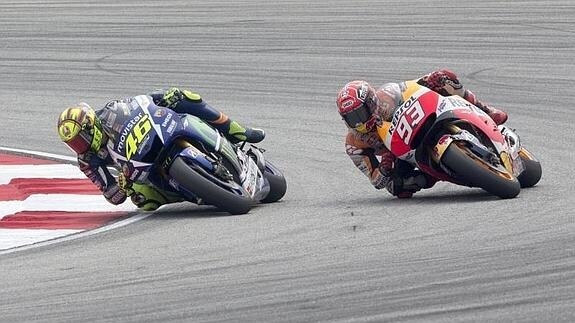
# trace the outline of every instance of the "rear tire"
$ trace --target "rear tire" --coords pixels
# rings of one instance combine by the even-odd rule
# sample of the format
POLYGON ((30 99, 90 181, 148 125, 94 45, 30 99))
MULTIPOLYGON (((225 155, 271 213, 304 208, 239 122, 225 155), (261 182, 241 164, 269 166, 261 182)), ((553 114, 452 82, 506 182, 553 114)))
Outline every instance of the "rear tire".
POLYGON ((520 191, 520 185, 518 180, 501 167, 498 168, 481 159, 474 154, 466 147, 458 142, 454 142, 447 148, 442 157, 441 161, 445 166, 453 171, 457 175, 457 179, 472 187, 479 187, 492 194, 504 199, 516 197, 520 191))
POLYGON ((285 194, 287 190, 287 184, 284 176, 278 168, 274 165, 267 161, 266 162, 265 171, 264 169, 263 176, 268 180, 270 187, 270 191, 266 197, 260 202, 265 203, 270 203, 275 202, 281 199, 285 194))
POLYGON ((208 204, 213 205, 224 211, 234 215, 248 213, 252 207, 253 202, 248 193, 237 183, 237 188, 241 195, 236 194, 223 187, 217 185, 214 181, 221 181, 209 173, 201 174, 190 166, 181 157, 177 157, 169 169, 169 174, 177 183, 193 193, 208 204), (212 176, 212 180, 207 178, 212 176))
POLYGON ((517 177, 520 183, 522 188, 531 187, 537 184, 541 178, 542 174, 542 169, 539 161, 528 151, 523 147, 519 153, 519 154, 524 166, 524 171, 517 177))

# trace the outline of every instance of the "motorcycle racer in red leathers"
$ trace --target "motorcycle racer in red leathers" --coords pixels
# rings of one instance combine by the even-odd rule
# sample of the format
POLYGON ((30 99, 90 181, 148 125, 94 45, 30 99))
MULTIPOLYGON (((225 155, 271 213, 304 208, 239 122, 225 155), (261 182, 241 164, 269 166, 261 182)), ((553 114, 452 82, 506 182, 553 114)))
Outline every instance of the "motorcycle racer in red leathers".
MULTIPOLYGON (((384 145, 377 132, 377 125, 384 121, 391 121, 395 109, 402 104, 402 91, 405 87, 403 83, 386 83, 376 91, 368 82, 361 80, 356 80, 348 83, 338 92, 336 103, 340 115, 348 127, 348 131, 345 141, 346 151, 356 167, 364 173, 376 189, 386 188, 391 194, 400 198, 408 198, 421 189, 432 187, 437 182, 434 178, 415 169, 411 165, 396 158, 384 145)), ((428 88, 444 96, 458 95, 487 113, 498 125, 504 123, 507 119, 507 113, 487 105, 479 100, 474 93, 464 87, 460 82, 456 74, 446 69, 434 71, 415 80, 419 84, 428 88)))

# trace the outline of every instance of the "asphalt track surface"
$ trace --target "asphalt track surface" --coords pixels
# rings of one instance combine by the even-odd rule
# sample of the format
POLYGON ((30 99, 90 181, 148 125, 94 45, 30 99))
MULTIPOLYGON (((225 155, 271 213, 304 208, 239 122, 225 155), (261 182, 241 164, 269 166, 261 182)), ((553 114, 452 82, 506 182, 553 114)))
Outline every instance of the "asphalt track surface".
POLYGON ((3 146, 71 155, 56 137, 55 122, 60 109, 81 100, 98 107, 111 98, 133 95, 169 85, 190 86, 212 104, 242 122, 266 128, 268 136, 262 146, 287 176, 290 189, 282 202, 258 207, 243 216, 226 216, 209 207, 174 205, 135 224, 86 238, 0 256, 0 322, 139 322, 198 321, 289 322, 475 322, 479 321, 550 322, 575 322, 575 224, 573 220, 573 124, 575 117, 571 87, 575 80, 575 4, 571 1, 312 1, 107 1, 4 1, 0 2, 0 132, 3 146), (511 200, 500 200, 478 190, 441 183, 409 200, 398 200, 372 188, 344 153, 343 140, 345 129, 334 108, 335 92, 347 81, 361 77, 375 84, 413 78, 441 66, 458 71, 463 82, 483 99, 510 112, 509 124, 518 129, 526 146, 540 158, 545 172, 540 184, 511 200))

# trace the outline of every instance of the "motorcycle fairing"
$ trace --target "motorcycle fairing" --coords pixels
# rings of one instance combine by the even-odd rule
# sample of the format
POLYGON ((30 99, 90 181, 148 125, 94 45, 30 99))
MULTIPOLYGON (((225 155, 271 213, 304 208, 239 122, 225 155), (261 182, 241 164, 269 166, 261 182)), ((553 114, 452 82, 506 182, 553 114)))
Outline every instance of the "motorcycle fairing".
MULTIPOLYGON (((266 197, 270 188, 264 177, 259 165, 242 151, 236 148, 216 130, 202 120, 194 116, 185 114, 179 114, 170 109, 155 105, 151 97, 143 95, 135 97, 130 101, 131 113, 125 117, 119 131, 117 142, 109 149, 113 157, 124 173, 130 180, 142 183, 151 183, 161 189, 172 191, 178 191, 192 201, 196 199, 195 194, 177 183, 165 172, 177 157, 184 159, 188 165, 200 173, 208 173, 214 175, 218 157, 212 153, 219 152, 236 171, 239 177, 241 184, 223 182, 218 185, 226 185, 231 190, 240 190, 242 186, 254 200, 260 200, 266 197)), ((264 165, 263 157, 260 162, 264 165)))
MULTIPOLYGON (((200 118, 190 115, 183 115, 181 118, 182 127, 176 130, 172 138, 174 140, 180 137, 184 137, 190 139, 196 143, 203 145, 204 149, 211 152, 219 152, 227 159, 238 173, 241 172, 241 166, 238 162, 235 150, 227 139, 226 139, 217 131, 200 118)), ((172 142, 168 142, 167 146, 172 142)))
POLYGON ((507 152, 509 148, 508 142, 495 123, 485 112, 457 96, 442 98, 448 101, 444 110, 437 115, 436 125, 448 128, 459 129, 448 135, 453 140, 440 140, 441 143, 434 150, 434 160, 439 160, 447 147, 454 141, 466 142, 466 146, 478 156, 486 160, 492 159, 494 153, 509 173, 514 174, 512 160, 507 152), (473 134, 464 129, 458 127, 464 128, 467 123, 481 133, 490 141, 493 149, 487 147, 473 134))
POLYGON ((511 159, 510 163, 513 171, 513 175, 516 177, 520 175, 524 171, 525 167, 524 167, 522 159, 520 157, 520 153, 522 149, 522 145, 521 145, 519 136, 511 129, 504 125, 500 125, 499 128, 501 133, 504 137, 509 147, 510 154, 509 158, 511 159))
MULTIPOLYGON (((159 138, 158 143, 164 147, 170 147, 174 145, 176 140, 183 138, 203 146, 206 151, 221 152, 237 171, 241 172, 241 166, 237 161, 237 157, 231 144, 214 129, 198 117, 185 114, 179 114, 170 109, 155 105, 151 97, 144 95, 134 97, 132 104, 137 111, 139 107, 152 120, 149 133, 150 136, 159 138)), ((145 138, 138 148, 137 153, 132 155, 142 156, 142 152, 148 153, 152 147, 153 142, 146 146, 145 138)), ((203 154, 197 150, 193 151, 191 148, 182 149, 182 157, 189 157, 197 153, 203 154)), ((198 163, 204 166, 208 164, 203 160, 198 163)), ((155 150, 150 153, 158 153, 155 150)), ((208 166, 206 170, 212 170, 208 166)), ((169 164, 164 166, 169 168, 169 164)))
POLYGON ((516 142, 519 148, 518 139, 506 134, 504 129, 500 129, 490 117, 480 109, 459 96, 444 97, 433 91, 412 81, 402 83, 402 94, 403 102, 394 112, 391 122, 384 122, 377 129, 380 136, 389 150, 400 159, 405 160, 441 179, 448 179, 445 175, 438 171, 434 170, 430 160, 426 160, 425 154, 418 148, 425 143, 428 134, 434 133, 433 129, 449 127, 453 125, 456 130, 446 134, 437 140, 435 146, 429 154, 436 166, 448 146, 455 142, 465 142, 467 147, 479 157, 488 160, 495 158, 499 159, 508 172, 517 176, 522 170, 521 160, 518 156, 518 148, 510 157, 507 152, 511 146, 510 142, 516 142), (471 125, 491 141, 494 150, 487 147, 473 134, 466 130, 464 124, 471 125))
POLYGON ((422 128, 426 126, 428 118, 435 118, 436 107, 440 96, 431 90, 416 83, 416 82, 409 81, 404 84, 406 87, 402 93, 404 100, 402 104, 394 111, 391 122, 379 126, 377 130, 385 145, 394 155, 401 159, 412 159, 416 146, 415 141, 419 141, 420 137, 412 135, 420 133, 422 128))

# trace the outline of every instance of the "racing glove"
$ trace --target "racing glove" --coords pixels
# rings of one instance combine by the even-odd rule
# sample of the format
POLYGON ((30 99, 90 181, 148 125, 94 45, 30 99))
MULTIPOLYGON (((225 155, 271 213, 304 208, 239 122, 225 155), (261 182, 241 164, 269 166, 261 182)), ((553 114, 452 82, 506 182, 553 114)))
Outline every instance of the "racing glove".
POLYGON ((375 188, 379 190, 384 188, 387 187, 392 180, 391 171, 383 168, 380 163, 380 167, 375 168, 371 174, 370 179, 370 181, 375 188))
POLYGON ((133 188, 132 187, 132 183, 127 179, 123 173, 120 173, 117 180, 118 184, 123 191, 124 191, 127 196, 131 196, 134 192, 133 188))
POLYGON ((381 172, 377 167, 372 173, 371 176, 370 181, 375 188, 379 190, 380 189, 385 188, 391 180, 390 176, 381 172))
POLYGON ((393 170, 395 158, 391 152, 387 151, 380 155, 381 159, 378 166, 372 172, 370 178, 372 185, 377 189, 381 189, 387 187, 389 183, 392 179, 391 175, 393 170))
POLYGON ((124 190, 116 183, 113 184, 106 188, 103 192, 103 194, 107 201, 112 204, 117 205, 121 204, 126 200, 127 196, 124 190))
POLYGON ((165 92, 162 98, 162 103, 164 103, 160 105, 170 108, 174 108, 176 104, 183 99, 184 95, 184 94, 179 88, 173 87, 172 87, 165 92))
POLYGON ((459 95, 463 97, 464 91, 463 86, 458 79, 456 74, 449 70, 445 69, 435 71, 426 76, 425 85, 432 90, 441 94, 445 96, 452 95, 459 95))

